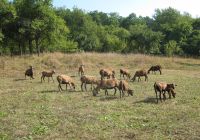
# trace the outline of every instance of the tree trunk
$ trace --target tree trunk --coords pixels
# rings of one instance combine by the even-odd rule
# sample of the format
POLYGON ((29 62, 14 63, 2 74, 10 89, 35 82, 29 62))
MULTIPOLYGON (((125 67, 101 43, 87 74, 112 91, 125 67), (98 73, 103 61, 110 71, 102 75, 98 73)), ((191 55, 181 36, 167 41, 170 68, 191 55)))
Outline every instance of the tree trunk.
POLYGON ((22 56, 23 55, 21 43, 19 41, 18 48, 19 46, 20 56, 22 56))
POLYGON ((36 41, 36 43, 37 55, 39 56, 40 55, 40 51, 39 40, 37 37, 35 41, 36 41))
POLYGON ((33 40, 29 39, 29 52, 31 56, 33 54, 32 41, 33 40))
POLYGON ((25 55, 26 53, 26 44, 24 42, 22 45, 23 54, 25 55))

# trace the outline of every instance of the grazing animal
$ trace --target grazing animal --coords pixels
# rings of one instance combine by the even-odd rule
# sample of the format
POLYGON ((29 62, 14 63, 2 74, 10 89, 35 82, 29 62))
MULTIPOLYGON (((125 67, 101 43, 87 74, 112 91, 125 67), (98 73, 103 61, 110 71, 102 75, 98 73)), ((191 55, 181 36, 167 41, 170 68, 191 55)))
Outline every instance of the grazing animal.
POLYGON ((125 80, 125 76, 124 78, 125 75, 129 80, 131 76, 129 71, 126 69, 120 69, 120 80, 121 78, 121 74, 125 80))
POLYGON ((58 75, 57 78, 58 83, 59 83, 58 87, 59 91, 63 90, 61 86, 61 84, 65 84, 66 86, 66 91, 67 89, 67 85, 71 86, 70 87, 71 90, 73 86, 74 91, 75 89, 75 85, 74 81, 70 76, 64 75, 58 75))
POLYGON ((135 81, 136 77, 138 77, 138 82, 141 81, 141 77, 140 79, 141 76, 145 76, 145 81, 148 81, 148 78, 146 70, 138 70, 140 71, 136 71, 133 78, 131 80, 135 81))
POLYGON ((115 78, 115 71, 111 69, 101 69, 99 73, 100 73, 101 77, 101 79, 104 79, 104 77, 107 77, 107 79, 112 78, 110 77, 115 78))
POLYGON ((31 65, 30 68, 25 71, 25 80, 27 75, 28 76, 30 77, 31 80, 31 78, 34 79, 33 74, 33 67, 31 65))
POLYGON ((115 79, 105 79, 97 81, 97 87, 93 89, 93 96, 96 96, 97 95, 99 90, 101 89, 105 90, 105 95, 108 95, 108 91, 106 90, 110 89, 114 89, 115 90, 114 95, 116 94, 117 89, 119 85, 119 80, 118 80, 114 78, 115 79))
POLYGON ((133 90, 130 89, 129 86, 128 82, 124 81, 126 80, 121 80, 119 83, 119 87, 118 88, 120 92, 120 98, 124 96, 124 94, 125 90, 128 94, 129 97, 129 95, 133 96, 133 90), (123 94, 123 95, 122 96, 122 94, 123 94))
POLYGON ((175 86, 178 86, 173 84, 168 84, 164 82, 155 82, 154 85, 154 91, 155 89, 157 104, 158 102, 158 97, 157 92, 159 92, 159 96, 161 103, 162 101, 161 93, 162 95, 163 93, 163 99, 165 100, 166 99, 165 92, 167 91, 169 95, 169 98, 171 98, 171 93, 172 95, 175 99, 176 92, 175 94, 174 88, 175 90, 175 86))
POLYGON ((154 65, 156 66, 151 66, 149 70, 148 71, 148 75, 150 72, 151 71, 155 73, 157 71, 159 71, 161 76, 162 72, 161 69, 163 68, 159 65, 154 65))
POLYGON ((48 83, 49 81, 50 76, 51 77, 54 83, 53 76, 54 73, 55 75, 55 70, 51 70, 53 71, 43 71, 42 74, 41 78, 41 82, 46 80, 43 79, 46 77, 48 77, 48 83))
POLYGON ((85 87, 86 92, 87 91, 86 84, 91 84, 91 91, 94 83, 95 85, 97 82, 97 78, 93 76, 83 75, 83 77, 82 75, 80 79, 81 83, 81 89, 83 92, 83 84, 85 87))
POLYGON ((84 65, 80 65, 78 72, 79 76, 83 76, 85 71, 84 69, 84 65))

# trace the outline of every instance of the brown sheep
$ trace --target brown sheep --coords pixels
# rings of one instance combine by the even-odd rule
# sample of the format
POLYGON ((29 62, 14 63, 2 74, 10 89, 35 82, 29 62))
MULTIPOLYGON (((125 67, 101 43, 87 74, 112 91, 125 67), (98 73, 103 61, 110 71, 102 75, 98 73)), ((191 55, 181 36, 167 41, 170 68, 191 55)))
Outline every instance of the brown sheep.
POLYGON ((87 92, 86 84, 91 84, 91 91, 94 83, 95 85, 97 82, 97 78, 93 76, 83 75, 83 77, 82 75, 80 79, 81 83, 81 89, 83 92, 83 83, 85 87, 85 89, 87 92))
POLYGON ((126 76, 129 80, 131 76, 129 71, 126 69, 120 69, 120 80, 121 78, 121 74, 125 80, 124 74, 125 76, 126 74, 126 76))
POLYGON ((114 78, 115 79, 105 79, 97 81, 97 87, 93 89, 93 96, 96 96, 97 95, 99 90, 101 89, 105 90, 105 95, 108 95, 108 91, 106 90, 111 89, 115 89, 114 96, 116 93, 117 89, 119 85, 119 80, 118 80, 114 78))
POLYGON ((42 74, 41 78, 41 82, 46 80, 43 79, 46 77, 48 77, 48 83, 49 81, 49 77, 51 77, 54 83, 53 76, 54 73, 55 75, 55 70, 51 70, 53 71, 43 71, 42 74))
POLYGON ((119 83, 119 87, 118 88, 120 92, 120 98, 123 96, 125 95, 124 94, 125 90, 128 94, 129 97, 129 95, 133 96, 133 90, 130 89, 129 86, 128 82, 124 81, 126 80, 121 80, 119 83), (123 94, 123 95, 122 95, 122 94, 123 94))
POLYGON ((145 76, 145 81, 148 81, 148 78, 146 70, 138 70, 140 71, 136 71, 134 76, 131 80, 135 81, 136 77, 138 77, 138 83, 140 79, 141 82, 141 78, 139 77, 144 76, 145 76))
POLYGON ((63 90, 61 86, 61 84, 66 84, 66 91, 67 89, 67 85, 69 85, 71 90, 72 86, 75 91, 75 85, 74 81, 70 76, 64 75, 58 75, 57 78, 58 83, 59 83, 58 87, 59 91, 63 90))
POLYGON ((154 85, 154 89, 156 94, 157 104, 158 102, 158 97, 157 92, 159 92, 159 97, 161 102, 162 100, 161 94, 163 94, 163 99, 165 100, 166 99, 165 92, 167 91, 169 95, 169 98, 171 98, 171 93, 173 97, 174 97, 174 99, 176 94, 174 90, 176 88, 174 87, 178 85, 163 83, 165 82, 155 82, 154 85))
POLYGON ((33 67, 31 65, 30 68, 25 71, 25 80, 27 75, 28 76, 30 77, 31 80, 31 78, 34 79, 33 74, 33 67))
POLYGON ((159 71, 161 76, 162 72, 161 69, 163 68, 159 65, 154 65, 156 66, 151 66, 149 70, 148 71, 148 75, 150 72, 151 71, 155 73, 157 71, 159 71))
POLYGON ((99 73, 100 73, 101 77, 101 79, 104 79, 104 77, 107 77, 107 79, 112 78, 110 77, 115 78, 115 71, 111 69, 101 69, 99 73))
POLYGON ((85 71, 84 69, 84 65, 80 65, 78 72, 79 76, 83 76, 85 71))

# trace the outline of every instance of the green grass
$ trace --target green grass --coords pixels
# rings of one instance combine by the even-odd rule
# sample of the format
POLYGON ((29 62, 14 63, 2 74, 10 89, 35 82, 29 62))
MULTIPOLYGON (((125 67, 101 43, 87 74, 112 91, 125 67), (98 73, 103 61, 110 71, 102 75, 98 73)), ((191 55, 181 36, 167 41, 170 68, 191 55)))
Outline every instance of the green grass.
POLYGON ((104 54, 89 53, 77 54, 65 54, 56 53, 54 54, 46 54, 40 57, 32 56, 10 58, 8 57, 1 57, 0 59, 6 63, 0 65, 0 134, 0 140, 21 139, 25 140, 34 139, 125 139, 142 139, 146 140, 174 139, 200 139, 200 84, 200 60, 188 58, 171 58, 136 55, 104 54), (141 68, 145 69, 154 64, 161 64, 163 67, 163 75, 155 74, 149 74, 149 82, 144 82, 144 77, 141 82, 130 82, 129 84, 134 91, 134 95, 120 99, 119 92, 113 97, 114 90, 109 90, 109 97, 105 96, 102 90, 97 97, 93 97, 91 91, 85 92, 80 91, 80 79, 77 75, 78 66, 82 63, 86 65, 86 74, 95 75, 99 77, 99 67, 113 67, 116 71, 118 79, 119 77, 119 68, 124 67, 129 68, 132 74, 137 70, 141 68), (75 92, 64 91, 58 93, 58 84, 54 75, 55 84, 51 81, 49 84, 46 79, 45 83, 40 83, 40 72, 44 69, 50 69, 55 67, 57 75, 61 73, 69 75, 76 75, 75 79, 77 87, 75 92), (156 103, 153 85, 155 81, 161 81, 172 82, 177 84, 176 90, 177 94, 176 98, 157 104, 156 103), (24 80, 24 71, 29 65, 33 65, 35 72, 35 80, 24 80))

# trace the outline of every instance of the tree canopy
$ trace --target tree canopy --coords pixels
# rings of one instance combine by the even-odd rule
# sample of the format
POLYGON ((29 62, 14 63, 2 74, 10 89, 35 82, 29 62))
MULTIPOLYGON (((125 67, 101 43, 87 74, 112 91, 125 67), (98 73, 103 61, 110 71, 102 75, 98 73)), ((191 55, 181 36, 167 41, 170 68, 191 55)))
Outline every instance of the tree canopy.
POLYGON ((51 52, 55 51, 68 52, 86 51, 111 52, 130 53, 130 52, 151 54, 168 55, 166 56, 179 55, 191 55, 200 56, 200 18, 192 18, 189 13, 185 13, 181 14, 178 10, 170 7, 165 9, 156 9, 153 17, 139 17, 134 13, 130 13, 130 15, 126 17, 120 16, 117 12, 107 13, 96 11, 87 12, 78 8, 73 8, 72 10, 65 8, 56 8, 52 6, 52 0, 14 0, 11 2, 7 0, 0 0, 0 53, 14 55, 33 54, 35 53, 39 55, 44 52, 51 52))

